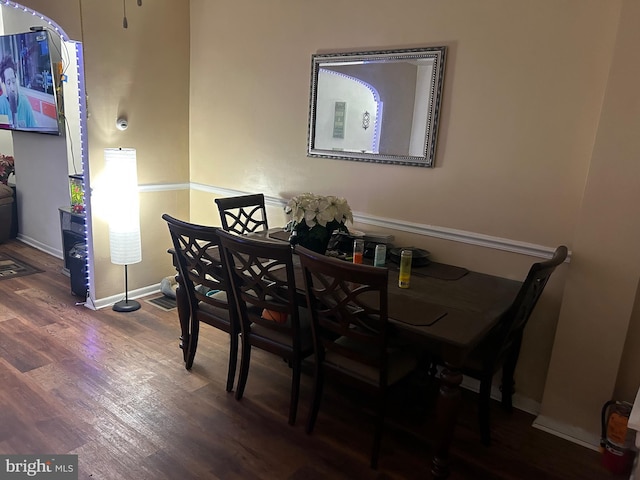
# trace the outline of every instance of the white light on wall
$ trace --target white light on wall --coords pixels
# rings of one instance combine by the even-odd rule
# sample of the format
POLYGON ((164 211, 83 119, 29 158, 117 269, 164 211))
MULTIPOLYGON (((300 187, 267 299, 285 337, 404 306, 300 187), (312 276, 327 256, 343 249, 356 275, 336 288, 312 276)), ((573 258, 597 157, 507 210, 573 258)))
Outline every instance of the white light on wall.
POLYGON ((140 304, 134 300, 128 300, 128 277, 127 266, 142 261, 139 212, 139 196, 137 176, 136 150, 130 148, 104 149, 106 182, 109 189, 109 211, 108 216, 111 263, 125 266, 125 300, 115 303, 113 309, 117 311, 130 312, 140 308, 140 304))

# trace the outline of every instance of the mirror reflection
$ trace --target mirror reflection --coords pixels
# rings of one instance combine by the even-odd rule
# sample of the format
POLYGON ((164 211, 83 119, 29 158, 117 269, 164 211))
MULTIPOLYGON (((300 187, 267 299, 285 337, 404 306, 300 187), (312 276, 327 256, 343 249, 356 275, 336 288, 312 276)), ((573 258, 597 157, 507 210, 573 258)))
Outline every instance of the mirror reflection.
POLYGON ((312 81, 309 123, 308 156, 323 157, 433 167, 446 47, 420 49, 338 54, 317 54, 312 56, 312 81))

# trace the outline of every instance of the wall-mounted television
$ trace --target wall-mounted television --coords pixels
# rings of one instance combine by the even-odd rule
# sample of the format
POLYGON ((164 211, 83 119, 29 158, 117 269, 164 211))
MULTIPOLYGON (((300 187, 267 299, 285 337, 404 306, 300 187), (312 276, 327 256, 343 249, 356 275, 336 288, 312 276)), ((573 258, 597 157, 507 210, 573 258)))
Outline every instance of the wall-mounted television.
POLYGON ((60 123, 61 117, 61 98, 57 95, 60 75, 58 68, 59 62, 52 54, 50 48, 51 44, 47 30, 40 30, 23 33, 0 36, 0 129, 42 133, 58 135, 61 133, 60 123))

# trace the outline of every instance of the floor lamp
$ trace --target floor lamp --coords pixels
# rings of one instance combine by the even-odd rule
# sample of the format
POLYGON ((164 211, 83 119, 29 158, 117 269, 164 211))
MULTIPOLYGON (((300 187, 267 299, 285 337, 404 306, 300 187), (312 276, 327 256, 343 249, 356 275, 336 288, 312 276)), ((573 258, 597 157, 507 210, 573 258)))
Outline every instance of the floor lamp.
POLYGON ((141 251, 140 224, 139 213, 139 198, 137 176, 136 150, 129 148, 110 148, 104 150, 105 168, 111 193, 109 197, 110 211, 108 220, 111 262, 117 265, 124 265, 125 281, 125 299, 114 304, 112 310, 120 312, 131 312, 137 310, 141 307, 140 302, 128 299, 128 266, 142 261, 141 251))

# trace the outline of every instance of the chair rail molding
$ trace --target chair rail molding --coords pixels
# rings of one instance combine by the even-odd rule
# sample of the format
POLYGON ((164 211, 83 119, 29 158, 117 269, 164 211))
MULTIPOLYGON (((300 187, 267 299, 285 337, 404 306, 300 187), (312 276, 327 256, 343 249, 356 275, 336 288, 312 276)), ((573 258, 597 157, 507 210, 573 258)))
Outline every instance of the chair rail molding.
POLYGON ((188 190, 191 188, 191 184, 187 182, 188 183, 163 184, 147 184, 139 185, 138 189, 140 193, 150 192, 173 191, 188 190))
MULTIPOLYGON (((387 218, 357 212, 353 212, 354 221, 364 224, 401 231, 473 245, 546 259, 552 257, 555 247, 546 246, 472 232, 387 218)), ((192 182, 190 185, 192 189, 206 192, 220 196, 234 196, 245 195, 252 192, 224 188, 192 182)), ((287 200, 277 197, 265 195, 265 205, 285 207, 287 200)), ((564 263, 570 263, 571 253, 570 251, 564 263)))

